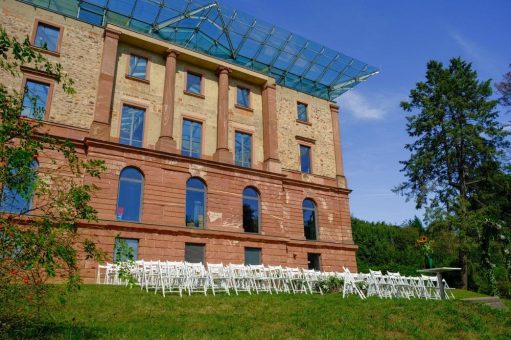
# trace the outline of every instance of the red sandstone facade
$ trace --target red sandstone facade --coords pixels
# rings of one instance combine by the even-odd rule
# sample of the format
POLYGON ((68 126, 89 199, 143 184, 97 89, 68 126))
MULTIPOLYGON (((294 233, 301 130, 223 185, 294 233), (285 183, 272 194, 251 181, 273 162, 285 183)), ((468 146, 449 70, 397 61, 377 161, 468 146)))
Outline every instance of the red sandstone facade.
MULTIPOLYGON (((99 180, 84 178, 86 182, 93 182, 101 189, 91 203, 98 210, 99 223, 81 223, 80 232, 96 241, 97 245, 112 257, 116 236, 138 240, 138 259, 184 261, 185 243, 205 244, 205 262, 243 263, 245 247, 260 248, 262 264, 307 267, 307 253, 319 254, 322 271, 341 270, 343 265, 356 271, 355 252, 357 248, 352 241, 348 194, 342 163, 339 122, 339 108, 333 103, 276 85, 273 79, 182 48, 113 26, 104 29, 95 27, 14 1, 2 2, 2 18, 0 22, 9 34, 21 37, 32 34, 38 21, 44 21, 62 27, 58 53, 47 56, 51 60, 61 62, 66 70, 77 82, 77 93, 94 93, 74 104, 75 110, 68 110, 66 101, 58 91, 51 95, 46 127, 53 134, 69 138, 74 141, 83 157, 104 160, 108 170, 99 180), (116 221, 116 208, 120 171, 129 165, 143 172, 144 181, 141 223, 116 221), (122 102, 137 103, 146 108, 147 114, 142 148, 119 144, 119 120, 115 113, 122 102), (207 187, 204 229, 187 228, 185 221, 186 181, 192 177, 202 178, 207 187), (180 126, 184 116, 203 121, 203 151, 200 159, 181 155, 180 126), (260 233, 245 233, 243 229, 242 192, 248 186, 255 187, 260 194, 260 233), (151 76, 146 83, 124 77, 127 49, 150 55, 151 76), (233 131, 250 131, 254 139, 252 168, 234 166, 233 131), (302 203, 306 197, 316 202, 317 240, 306 240, 304 234, 302 203), (193 97, 183 92, 181 76, 189 68, 205 75, 204 93, 193 97), (232 88, 237 82, 251 88, 251 110, 240 109, 234 104, 232 88), (299 171, 299 158, 293 155, 300 144, 310 145, 312 152, 312 174, 304 174, 299 171), (308 104, 312 119, 307 124, 295 121, 295 114, 288 114, 298 99, 308 104), (99 60, 77 56, 72 51, 81 47, 100 51, 99 60), (92 78, 93 84, 86 83, 92 78)), ((82 260, 82 275, 87 280, 94 279, 97 266, 95 262, 82 260)), ((12 79, 12 87, 22 87, 22 79, 12 79)), ((26 69, 25 78, 31 79, 31 71, 26 69)))

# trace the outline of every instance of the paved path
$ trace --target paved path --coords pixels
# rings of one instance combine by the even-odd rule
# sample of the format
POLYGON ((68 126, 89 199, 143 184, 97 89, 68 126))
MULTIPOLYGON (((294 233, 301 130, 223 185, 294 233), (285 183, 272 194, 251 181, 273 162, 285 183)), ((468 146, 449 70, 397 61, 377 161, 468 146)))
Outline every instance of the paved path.
POLYGON ((503 304, 499 297, 477 297, 475 298, 467 298, 461 299, 461 301, 465 301, 473 303, 480 303, 485 304, 493 308, 499 309, 503 309, 507 310, 507 306, 503 304))

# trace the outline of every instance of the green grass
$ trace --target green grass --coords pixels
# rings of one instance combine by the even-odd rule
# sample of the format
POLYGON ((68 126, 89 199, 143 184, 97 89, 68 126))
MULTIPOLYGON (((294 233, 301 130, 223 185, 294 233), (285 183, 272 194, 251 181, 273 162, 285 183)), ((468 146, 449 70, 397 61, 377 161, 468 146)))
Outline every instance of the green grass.
MULTIPOLYGON (((206 296, 197 295, 180 297, 175 295, 164 297, 133 288, 106 286, 84 285, 80 291, 68 296, 66 304, 60 304, 56 288, 53 293, 51 305, 41 315, 38 328, 25 326, 12 331, 10 336, 16 338, 28 336, 71 339, 82 338, 126 339, 191 338, 308 338, 427 338, 438 337, 472 339, 481 338, 508 338, 511 334, 511 312, 494 310, 486 306, 459 301, 383 300, 373 298, 363 301, 353 297, 344 300, 339 294, 315 295, 252 295, 228 296, 224 295, 206 296)), ((459 297, 467 297, 473 293, 457 292, 459 297)))

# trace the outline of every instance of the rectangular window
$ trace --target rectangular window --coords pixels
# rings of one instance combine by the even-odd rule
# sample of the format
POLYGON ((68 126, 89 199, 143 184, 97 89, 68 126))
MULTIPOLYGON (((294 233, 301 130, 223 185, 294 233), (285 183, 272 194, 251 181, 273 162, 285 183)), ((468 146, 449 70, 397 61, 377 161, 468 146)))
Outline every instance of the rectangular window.
POLYGON ((236 131, 235 134, 235 164, 239 166, 246 167, 251 167, 251 154, 252 150, 251 145, 251 136, 252 135, 236 131))
POLYGON ((311 173, 311 150, 310 146, 300 145, 300 158, 301 172, 304 173, 311 173))
POLYGON ((184 119, 182 129, 182 141, 181 154, 185 156, 200 158, 201 156, 202 127, 201 123, 190 120, 184 119))
POLYGON ((114 257, 113 255, 114 262, 130 261, 131 260, 136 261, 138 258, 138 250, 139 240, 137 239, 120 238, 116 238, 114 248, 114 257))
POLYGON ((297 114, 297 119, 304 122, 308 122, 308 107, 306 104, 298 102, 297 105, 297 110, 298 116, 297 114))
POLYGON ((59 46, 59 40, 60 28, 52 26, 44 23, 38 22, 35 36, 34 41, 34 46, 43 49, 54 52, 58 52, 59 46))
POLYGON ((25 87, 25 91, 23 99, 23 106, 22 110, 21 115, 27 117, 41 120, 45 118, 49 97, 50 88, 50 84, 45 83, 29 79, 26 80, 25 87))
POLYGON ((189 243, 185 243, 185 261, 191 263, 205 263, 205 245, 203 244, 189 243))
POLYGON ((313 270, 320 271, 321 269, 320 258, 320 254, 313 253, 309 253, 307 254, 308 264, 308 268, 309 270, 313 270))
POLYGON ((202 76, 198 74, 190 73, 192 72, 187 72, 186 91, 192 93, 199 94, 203 93, 201 88, 202 84, 202 76))
POLYGON ((147 79, 147 73, 148 59, 137 55, 131 54, 130 56, 130 60, 128 74, 129 76, 140 79, 145 80, 147 79))
POLYGON ((246 247, 245 250, 245 265, 260 265, 261 263, 261 248, 252 248, 246 247))
POLYGON ((250 90, 246 88, 241 87, 237 87, 237 105, 247 108, 250 108, 250 90))
POLYGON ((143 141, 144 126, 144 122, 145 110, 140 108, 135 107, 128 105, 123 105, 121 121, 120 136, 120 140, 119 140, 121 144, 129 145, 138 147, 142 147, 143 141))

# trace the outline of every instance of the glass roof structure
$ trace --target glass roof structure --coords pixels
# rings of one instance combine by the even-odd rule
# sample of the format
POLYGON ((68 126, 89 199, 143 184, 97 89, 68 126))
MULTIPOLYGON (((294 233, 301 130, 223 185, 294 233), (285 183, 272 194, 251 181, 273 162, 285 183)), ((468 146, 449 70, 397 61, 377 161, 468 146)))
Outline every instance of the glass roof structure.
POLYGON ((21 0, 21 1, 99 26, 111 24, 151 36, 191 50, 199 52, 273 77, 278 84, 328 100, 333 100, 351 88, 378 72, 376 68, 365 63, 271 24, 255 18, 245 13, 221 4, 215 0, 21 0))

